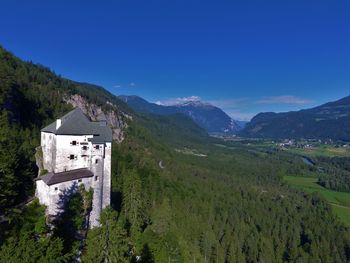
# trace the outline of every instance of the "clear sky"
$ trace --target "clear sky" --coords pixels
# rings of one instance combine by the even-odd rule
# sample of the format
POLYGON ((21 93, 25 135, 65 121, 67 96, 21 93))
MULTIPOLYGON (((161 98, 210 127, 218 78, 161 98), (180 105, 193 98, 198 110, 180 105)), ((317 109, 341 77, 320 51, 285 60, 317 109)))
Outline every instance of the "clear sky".
POLYGON ((167 103, 180 101, 193 96, 221 107, 236 119, 246 119, 261 111, 282 111, 306 108, 343 97, 350 94, 350 0, 314 0, 272 1, 266 0, 214 1, 168 0, 151 1, 143 0, 104 1, 24 0, 1 0, 0 44, 21 58, 45 65, 67 78, 101 85, 115 94, 135 94, 154 102, 159 101, 167 103))

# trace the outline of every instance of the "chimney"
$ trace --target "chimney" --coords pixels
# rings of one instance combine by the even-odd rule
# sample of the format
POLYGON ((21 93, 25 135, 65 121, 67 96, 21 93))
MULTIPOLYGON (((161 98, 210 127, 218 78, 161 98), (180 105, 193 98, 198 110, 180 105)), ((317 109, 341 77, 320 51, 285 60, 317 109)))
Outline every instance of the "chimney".
POLYGON ((58 127, 60 127, 62 123, 61 119, 57 119, 56 122, 56 130, 60 128, 58 127))

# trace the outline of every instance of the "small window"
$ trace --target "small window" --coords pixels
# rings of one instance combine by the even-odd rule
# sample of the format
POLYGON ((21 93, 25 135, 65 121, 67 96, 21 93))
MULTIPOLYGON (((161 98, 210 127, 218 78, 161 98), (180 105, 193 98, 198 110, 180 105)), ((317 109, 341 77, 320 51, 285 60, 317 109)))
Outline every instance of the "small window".
POLYGON ((89 148, 87 146, 83 146, 82 148, 83 150, 87 150, 89 148))
POLYGON ((82 179, 79 179, 78 181, 79 183, 82 182, 82 179))
POLYGON ((95 181, 99 180, 98 179, 98 176, 95 176, 95 181))
POLYGON ((73 155, 71 155, 69 156, 70 160, 74 160, 75 158, 75 156, 73 155))
POLYGON ((77 145, 77 141, 73 141, 70 143, 74 146, 77 145))
POLYGON ((58 189, 58 187, 55 187, 54 190, 57 191, 58 189))
POLYGON ((96 165, 98 163, 98 159, 96 159, 95 162, 96 165))
POLYGON ((95 148, 95 149, 99 150, 100 149, 100 145, 96 145, 95 148))

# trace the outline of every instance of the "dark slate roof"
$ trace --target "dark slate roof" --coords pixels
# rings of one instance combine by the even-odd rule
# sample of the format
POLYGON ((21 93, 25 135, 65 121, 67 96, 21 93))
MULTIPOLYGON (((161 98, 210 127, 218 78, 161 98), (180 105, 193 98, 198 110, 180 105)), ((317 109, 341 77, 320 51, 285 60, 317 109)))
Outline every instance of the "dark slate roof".
POLYGON ((111 130, 107 125, 101 126, 99 122, 91 122, 90 124, 93 131, 94 137, 88 140, 91 141, 93 143, 103 143, 107 141, 112 141, 112 132, 111 130), (110 138, 110 140, 105 139, 107 138, 110 138))
POLYGON ((104 113, 102 112, 99 116, 98 120, 99 118, 99 121, 107 121, 107 119, 104 113))
POLYGON ((99 122, 91 122, 84 114, 80 108, 76 108, 59 119, 61 119, 61 123, 62 121, 60 128, 56 129, 56 121, 45 127, 40 131, 46 132, 53 133, 57 135, 94 135, 94 138, 91 139, 92 142, 100 143, 107 142, 112 142, 112 132, 110 128, 106 125, 101 126, 99 122))
POLYGON ((39 177, 35 180, 43 180, 48 186, 60 183, 79 179, 84 178, 92 177, 93 173, 89 170, 85 168, 80 168, 82 169, 78 169, 57 173, 48 173, 47 175, 39 177))

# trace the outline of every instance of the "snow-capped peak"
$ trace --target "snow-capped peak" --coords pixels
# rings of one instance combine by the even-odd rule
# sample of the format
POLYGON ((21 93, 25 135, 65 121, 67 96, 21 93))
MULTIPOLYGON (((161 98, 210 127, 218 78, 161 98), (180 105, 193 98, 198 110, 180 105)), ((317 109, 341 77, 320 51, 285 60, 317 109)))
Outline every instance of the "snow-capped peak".
POLYGON ((191 101, 188 101, 180 103, 179 103, 173 106, 183 107, 190 106, 199 107, 208 106, 212 106, 211 104, 204 102, 203 102, 199 100, 195 100, 191 101))

